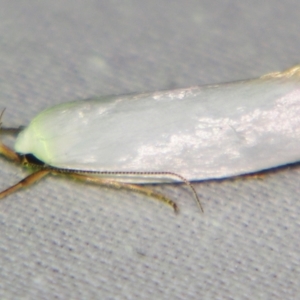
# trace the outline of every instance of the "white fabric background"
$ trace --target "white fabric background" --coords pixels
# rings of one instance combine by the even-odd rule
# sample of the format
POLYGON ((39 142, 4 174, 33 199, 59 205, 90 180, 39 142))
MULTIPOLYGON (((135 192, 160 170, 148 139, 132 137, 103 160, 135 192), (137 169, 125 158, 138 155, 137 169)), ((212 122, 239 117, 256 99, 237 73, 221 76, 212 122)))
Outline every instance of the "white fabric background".
MULTIPOLYGON (((200 213, 189 191, 182 185, 168 185, 154 187, 176 200, 181 210, 177 217, 170 209, 141 195, 80 184, 67 179, 50 177, 28 189, 0 201, 0 299, 296 299, 300 295, 299 222, 300 168, 296 167, 270 173, 262 179, 251 178, 195 184, 205 210, 204 214, 200 213)), ((251 78, 272 71, 282 70, 300 62, 299 16, 300 2, 296 0, 239 1, 209 0, 142 1, 132 0, 115 1, 77 0, 32 1, 0 0, 0 108, 7 107, 3 120, 6 126, 26 125, 41 109, 66 101, 93 96, 155 90, 251 78)), ((23 178, 28 172, 1 158, 0 177, 1 190, 23 178)), ((12 139, 4 139, 10 144, 12 139)))

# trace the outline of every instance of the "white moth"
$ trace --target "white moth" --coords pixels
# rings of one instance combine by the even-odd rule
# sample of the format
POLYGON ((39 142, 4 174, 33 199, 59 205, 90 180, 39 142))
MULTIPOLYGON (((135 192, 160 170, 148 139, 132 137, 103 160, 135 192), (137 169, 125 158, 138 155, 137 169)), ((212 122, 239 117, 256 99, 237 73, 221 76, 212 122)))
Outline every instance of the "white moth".
POLYGON ((176 209, 176 204, 169 199, 142 186, 132 185, 178 181, 192 181, 222 178, 251 173, 299 161, 300 157, 299 145, 300 141, 300 66, 296 66, 283 72, 270 73, 257 79, 214 85, 141 94, 102 97, 65 103, 47 109, 36 116, 26 128, 18 134, 14 152, 1 143, 0 152, 5 156, 21 163, 39 167, 38 171, 16 185, 0 193, 0 197, 4 197, 16 190, 33 182, 50 173, 67 173, 77 178, 117 187, 127 187, 155 197, 162 197, 176 209))

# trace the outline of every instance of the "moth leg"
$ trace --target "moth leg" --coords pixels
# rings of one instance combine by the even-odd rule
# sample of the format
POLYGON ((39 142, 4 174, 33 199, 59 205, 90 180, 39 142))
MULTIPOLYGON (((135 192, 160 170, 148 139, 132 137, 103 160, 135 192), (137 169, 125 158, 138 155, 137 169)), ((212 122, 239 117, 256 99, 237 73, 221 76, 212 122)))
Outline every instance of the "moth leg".
POLYGON ((1 199, 17 191, 18 190, 29 186, 41 179, 51 172, 49 169, 42 169, 28 176, 16 184, 1 192, 0 193, 0 199, 1 199))
POLYGON ((7 158, 8 159, 13 161, 17 163, 21 163, 21 159, 19 155, 11 149, 0 142, 0 154, 7 158))
POLYGON ((1 111, 0 116, 0 133, 2 134, 15 135, 17 134, 24 129, 24 126, 20 126, 17 128, 3 128, 2 125, 2 120, 1 122, 4 112, 5 112, 5 108, 1 111))
MULTIPOLYGON (((118 182, 118 181, 97 177, 85 174, 71 173, 69 173, 69 175, 76 179, 105 186, 110 187, 117 189, 125 189, 140 193, 150 197, 156 198, 158 200, 172 207, 173 208, 175 213, 178 213, 178 208, 176 203, 169 198, 148 188, 136 185, 118 182)), ((51 173, 62 174, 62 172, 53 172, 51 173)))
MULTIPOLYGON (((21 126, 17 128, 9 128, 1 127, 0 129, 0 134, 3 135, 16 135, 21 132, 24 128, 24 126, 21 126)), ((1 122, 0 125, 1 126, 1 122)))

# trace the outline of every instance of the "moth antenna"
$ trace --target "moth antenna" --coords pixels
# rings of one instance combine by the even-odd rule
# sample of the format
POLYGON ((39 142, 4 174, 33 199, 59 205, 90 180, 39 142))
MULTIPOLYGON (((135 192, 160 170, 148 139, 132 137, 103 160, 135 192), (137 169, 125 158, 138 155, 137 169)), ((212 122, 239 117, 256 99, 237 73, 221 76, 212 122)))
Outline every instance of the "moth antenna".
MULTIPOLYGON (((135 171, 87 171, 81 170, 83 171, 73 170, 66 170, 67 172, 74 173, 89 173, 103 175, 126 175, 153 176, 159 176, 163 175, 164 176, 175 177, 179 179, 187 185, 191 190, 194 196, 196 202, 201 211, 204 212, 200 199, 194 187, 191 183, 191 182, 181 175, 173 172, 164 171, 162 172, 153 172, 141 171, 143 172, 135 171)), ((65 171, 64 168, 63 171, 65 171)))

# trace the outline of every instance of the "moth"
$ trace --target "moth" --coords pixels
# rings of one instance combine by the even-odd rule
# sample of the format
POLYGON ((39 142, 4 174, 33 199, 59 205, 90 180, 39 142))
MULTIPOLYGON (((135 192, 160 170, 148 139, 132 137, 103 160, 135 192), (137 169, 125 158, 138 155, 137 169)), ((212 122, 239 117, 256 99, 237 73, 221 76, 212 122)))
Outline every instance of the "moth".
MULTIPOLYGON (((154 183, 183 182, 190 187, 201 210, 202 208, 199 198, 191 182, 195 181, 230 177, 259 171, 299 161, 300 127, 300 64, 282 72, 273 72, 255 79, 213 85, 201 86, 150 93, 98 97, 91 99, 68 102, 47 109, 38 114, 27 127, 20 129, 13 150, 0 142, 0 154, 11 160, 32 168, 34 172, 18 183, 0 193, 0 199, 37 181, 49 174, 64 174, 82 180, 108 186, 133 190, 158 199, 170 205, 177 211, 177 204, 167 197, 151 190, 145 185, 154 183)), ((12 128, 2 128, 0 134, 11 132, 12 128)))

